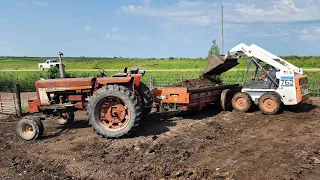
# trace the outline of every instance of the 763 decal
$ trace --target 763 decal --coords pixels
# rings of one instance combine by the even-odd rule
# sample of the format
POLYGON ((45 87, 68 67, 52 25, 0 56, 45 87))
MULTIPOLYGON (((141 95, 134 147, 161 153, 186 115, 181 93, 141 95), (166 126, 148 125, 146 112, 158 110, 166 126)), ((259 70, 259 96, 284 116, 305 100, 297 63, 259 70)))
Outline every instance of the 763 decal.
POLYGON ((281 77, 280 81, 280 85, 283 87, 290 87, 294 85, 293 78, 294 77, 281 77))

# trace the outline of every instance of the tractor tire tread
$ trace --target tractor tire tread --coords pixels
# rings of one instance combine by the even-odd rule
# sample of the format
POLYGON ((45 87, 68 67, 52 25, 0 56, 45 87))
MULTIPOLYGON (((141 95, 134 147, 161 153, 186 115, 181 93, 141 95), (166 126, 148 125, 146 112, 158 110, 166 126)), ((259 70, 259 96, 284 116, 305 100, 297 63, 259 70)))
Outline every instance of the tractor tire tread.
POLYGON ((137 99, 137 96, 129 89, 123 86, 115 84, 111 85, 105 86, 97 90, 97 92, 93 94, 89 100, 88 108, 89 122, 90 125, 97 134, 105 138, 118 138, 131 134, 139 124, 140 119, 141 121, 142 115, 142 108, 140 103, 137 99), (94 102, 105 97, 105 95, 108 95, 109 93, 114 94, 122 95, 126 97, 128 102, 130 102, 131 106, 133 106, 134 107, 130 109, 130 115, 133 120, 134 121, 129 128, 123 131, 118 132, 114 133, 111 133, 106 130, 104 130, 104 131, 97 127, 98 126, 94 119, 93 119, 95 115, 96 107, 94 107, 97 102, 94 102))

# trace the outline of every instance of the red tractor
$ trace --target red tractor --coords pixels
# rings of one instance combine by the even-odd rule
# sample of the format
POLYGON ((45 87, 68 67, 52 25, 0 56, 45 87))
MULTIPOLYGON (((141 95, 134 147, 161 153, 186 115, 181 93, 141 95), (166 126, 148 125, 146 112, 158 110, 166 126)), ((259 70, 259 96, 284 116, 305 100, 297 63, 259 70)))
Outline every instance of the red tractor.
POLYGON ((34 140, 42 136, 44 129, 41 121, 45 115, 56 116, 58 124, 70 124, 74 119, 74 112, 78 110, 87 110, 89 118, 89 123, 93 128, 95 132, 104 137, 114 138, 123 136, 134 130, 138 125, 140 120, 145 116, 150 113, 153 101, 152 93, 146 85, 140 81, 145 72, 138 69, 131 70, 128 74, 126 67, 124 72, 116 74, 110 77, 105 70, 99 69, 100 73, 97 77, 81 78, 69 78, 42 80, 35 82, 35 86, 37 94, 37 98, 28 100, 30 115, 23 118, 17 123, 17 132, 20 137, 25 140, 34 140))

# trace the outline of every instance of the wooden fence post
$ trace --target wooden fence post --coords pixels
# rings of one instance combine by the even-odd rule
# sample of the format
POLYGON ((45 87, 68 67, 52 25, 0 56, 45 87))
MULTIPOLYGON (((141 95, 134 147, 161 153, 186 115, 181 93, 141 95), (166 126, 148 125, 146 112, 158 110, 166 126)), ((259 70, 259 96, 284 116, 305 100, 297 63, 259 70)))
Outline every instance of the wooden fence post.
POLYGON ((320 76, 319 74, 317 78, 316 89, 317 87, 317 92, 316 97, 319 97, 320 95, 320 83, 319 85, 320 81, 320 76))
POLYGON ((151 74, 150 77, 149 88, 152 89, 154 85, 153 78, 151 74))
POLYGON ((20 86, 19 84, 15 84, 16 102, 17 100, 16 104, 18 107, 18 111, 16 113, 20 118, 22 115, 21 99, 20 92, 20 86))

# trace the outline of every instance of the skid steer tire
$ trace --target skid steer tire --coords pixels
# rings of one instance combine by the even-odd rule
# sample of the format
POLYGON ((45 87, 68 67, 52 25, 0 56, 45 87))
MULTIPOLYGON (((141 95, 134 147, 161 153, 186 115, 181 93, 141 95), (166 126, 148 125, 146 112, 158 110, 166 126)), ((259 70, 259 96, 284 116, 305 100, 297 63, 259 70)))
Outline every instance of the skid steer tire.
POLYGON ((248 112, 250 111, 253 105, 253 102, 249 94, 243 92, 239 92, 235 94, 232 99, 232 104, 233 108, 237 111, 248 112))
POLYGON ((40 134, 40 129, 39 125, 37 121, 31 118, 24 118, 20 120, 17 125, 16 128, 17 133, 22 139, 27 141, 34 140, 38 139, 41 135, 40 134))
POLYGON ((232 106, 232 99, 233 91, 229 89, 226 89, 222 91, 220 99, 221 107, 223 111, 232 111, 233 107, 232 106))
POLYGON ((143 109, 143 118, 147 118, 146 117, 151 111, 151 110, 153 103, 153 97, 152 93, 147 85, 141 82, 139 88, 139 93, 141 98, 141 102, 143 109))
POLYGON ((89 122, 95 132, 100 135, 106 138, 116 138, 124 136, 129 134, 137 127, 142 116, 142 106, 134 92, 127 88, 123 86, 115 85, 107 85, 109 86, 100 88, 97 92, 93 94, 89 101, 89 122))
POLYGON ((259 108, 262 112, 263 114, 270 115, 276 114, 280 111, 283 106, 283 104, 281 100, 281 98, 277 93, 273 92, 268 92, 264 94, 259 98, 259 108))

